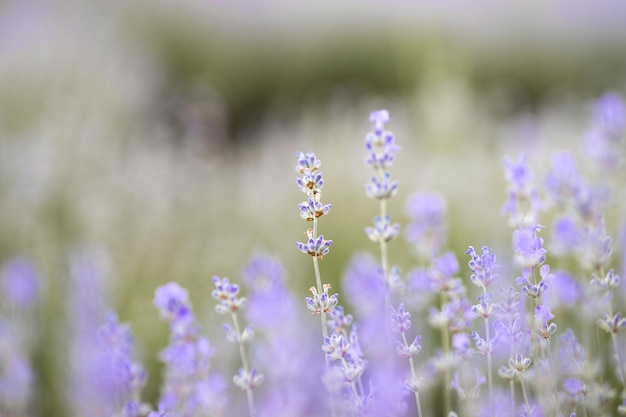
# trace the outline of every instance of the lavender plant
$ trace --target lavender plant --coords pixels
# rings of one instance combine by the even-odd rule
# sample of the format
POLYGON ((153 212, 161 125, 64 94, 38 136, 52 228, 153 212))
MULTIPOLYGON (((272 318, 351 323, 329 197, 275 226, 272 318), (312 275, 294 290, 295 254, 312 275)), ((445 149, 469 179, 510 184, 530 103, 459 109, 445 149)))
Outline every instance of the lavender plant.
MULTIPOLYGON (((68 287, 71 297, 66 309, 72 328, 67 343, 68 414, 113 417, 216 417, 246 412, 252 417, 330 416, 337 417, 477 416, 481 417, 626 415, 626 380, 624 331, 626 321, 620 308, 625 297, 618 271, 623 271, 612 251, 619 246, 611 232, 616 216, 609 178, 622 166, 626 124, 626 106, 619 95, 610 94, 598 100, 584 144, 588 158, 579 164, 575 152, 555 152, 543 181, 536 181, 530 154, 522 154, 518 160, 504 159, 507 194, 502 212, 511 227, 512 257, 501 257, 499 247, 483 245, 480 252, 468 245, 468 272, 458 265, 457 253, 447 247, 446 200, 438 194, 414 193, 408 200, 407 249, 418 256, 404 283, 397 267, 391 265, 388 243, 399 236, 400 224, 390 222, 388 200, 398 192, 399 182, 390 175, 397 149, 394 134, 384 129, 391 119, 386 109, 371 113, 372 130, 366 135, 367 165, 375 173, 366 186, 366 194, 379 202, 378 212, 365 234, 378 245, 377 256, 361 253, 353 258, 344 275, 340 292, 335 293, 321 273, 319 261, 329 252, 332 242, 318 232, 318 219, 330 213, 331 205, 322 203, 323 180, 320 161, 313 152, 297 152, 297 185, 307 198, 299 204, 300 218, 310 224, 305 242, 296 242, 297 249, 312 257, 315 282, 304 305, 290 290, 289 276, 277 258, 256 254, 245 267, 241 276, 249 297, 241 297, 239 285, 226 278, 212 277, 216 315, 230 318, 223 328, 239 354, 233 364, 209 342, 192 310, 188 291, 173 281, 155 289, 154 304, 169 328, 169 342, 159 355, 163 368, 159 399, 151 406, 141 396, 149 375, 135 357, 130 327, 109 311, 106 266, 90 251, 71 254, 68 287), (238 368, 232 382, 246 394, 228 395, 228 386, 214 365, 217 359, 223 369, 238 368), (320 315, 322 331, 306 328, 306 314, 320 315), (593 164, 594 173, 583 172, 593 164)), ((38 290, 36 267, 19 257, 6 263, 2 273, 2 304, 0 308, 0 414, 11 417, 31 416, 36 378, 31 364, 36 342, 26 330, 34 321, 38 290)))
POLYGON ((239 286, 229 282, 228 278, 220 278, 214 275, 213 282, 216 288, 212 293, 212 297, 218 301, 215 310, 218 314, 230 314, 232 321, 232 327, 228 324, 224 324, 224 328, 226 332, 228 340, 237 344, 242 364, 238 374, 234 376, 233 380, 237 386, 246 392, 249 413, 251 417, 256 416, 256 411, 254 400, 253 390, 263 382, 264 375, 255 368, 249 366, 247 356, 245 350, 245 345, 251 342, 254 337, 254 332, 252 326, 248 326, 241 330, 237 313, 246 306, 247 299, 243 297, 238 298, 239 286))
POLYGON ((188 292, 177 284, 172 282, 156 289, 154 302, 162 317, 170 326, 170 340, 168 346, 161 352, 160 357, 165 366, 165 372, 160 400, 158 406, 158 411, 152 413, 150 417, 178 416, 183 417, 193 417, 207 414, 217 416, 223 415, 226 401, 224 394, 225 384, 220 375, 211 373, 211 360, 215 352, 208 339, 200 334, 189 300, 188 292))
POLYGON ((324 338, 328 337, 326 322, 326 316, 337 303, 337 294, 329 295, 330 284, 322 284, 318 260, 328 253, 333 240, 326 240, 321 233, 318 237, 317 226, 318 218, 328 213, 332 206, 328 204, 324 205, 321 201, 321 190, 324 184, 322 173, 318 171, 322 163, 313 152, 303 153, 298 151, 296 171, 303 175, 296 180, 298 186, 307 196, 307 201, 299 204, 300 217, 308 222, 312 222, 312 228, 307 229, 308 242, 296 242, 299 251, 312 256, 316 285, 310 289, 314 297, 307 299, 307 308, 320 315, 322 326, 322 333, 324 338))

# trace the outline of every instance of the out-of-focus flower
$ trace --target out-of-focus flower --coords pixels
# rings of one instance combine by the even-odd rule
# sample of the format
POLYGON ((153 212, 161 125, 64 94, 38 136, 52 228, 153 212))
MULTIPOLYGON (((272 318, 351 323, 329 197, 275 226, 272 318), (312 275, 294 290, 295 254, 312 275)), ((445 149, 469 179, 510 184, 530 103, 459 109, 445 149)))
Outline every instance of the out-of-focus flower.
POLYGON ((18 257, 11 260, 5 264, 2 270, 2 280, 3 288, 6 299, 10 304, 22 309, 29 308, 37 301, 39 289, 39 281, 36 269, 32 262, 26 258, 22 257, 18 257))
POLYGON ((441 195, 428 193, 413 194, 407 201, 406 206, 406 211, 411 220, 407 227, 406 232, 408 242, 412 244, 418 256, 428 260, 439 254, 446 240, 446 232, 444 215, 446 210, 446 201, 441 195))
POLYGON ((160 412, 170 412, 182 417, 192 417, 208 414, 218 416, 222 415, 226 399, 224 391, 226 386, 221 376, 211 374, 211 359, 214 355, 214 350, 206 337, 201 336, 195 323, 191 305, 188 299, 187 291, 175 283, 169 283, 155 290, 155 304, 160 311, 163 319, 167 321, 171 330, 169 345, 161 352, 160 357, 165 365, 165 373, 159 405, 160 412))
POLYGON ((594 159, 604 167, 609 170, 615 169, 621 164, 624 152, 623 148, 626 137, 626 105, 622 97, 618 93, 611 92, 606 94, 596 101, 593 111, 593 116, 592 125, 585 138, 585 148, 589 156, 594 159))

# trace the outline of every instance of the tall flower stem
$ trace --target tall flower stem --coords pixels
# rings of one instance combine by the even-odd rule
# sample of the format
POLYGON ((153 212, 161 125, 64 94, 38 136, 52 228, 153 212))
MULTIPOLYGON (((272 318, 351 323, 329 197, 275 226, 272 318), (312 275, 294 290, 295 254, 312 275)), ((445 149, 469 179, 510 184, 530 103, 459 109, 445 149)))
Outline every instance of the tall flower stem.
MULTIPOLYGON (((449 414, 452 408, 452 404, 451 391, 448 386, 451 380, 450 369, 446 364, 444 371, 444 384, 443 388, 444 392, 444 409, 445 415, 449 414)), ((447 327, 443 327, 441 332, 443 353, 446 358, 451 352, 450 337, 449 332, 447 327)), ((442 301, 442 305, 444 304, 443 293, 441 295, 442 301)))
MULTIPOLYGON (((246 375, 250 374, 250 370, 245 352, 243 343, 241 340, 241 335, 242 335, 236 313, 231 311, 231 316, 233 324, 233 327, 237 335, 239 335, 238 339, 238 346, 243 370, 246 375)), ((250 417, 255 417, 256 414, 255 409, 253 391, 250 387, 246 387, 245 391, 246 391, 247 400, 250 417)))
POLYGON ((524 402, 527 415, 530 415, 530 410, 531 410, 529 402, 528 397, 527 391, 523 375, 524 374, 520 373, 519 376, 524 402))
MULTIPOLYGON (((417 413, 417 417, 422 417, 421 403, 419 395, 419 390, 415 389, 414 394, 416 405, 417 413)), ((412 380, 416 382, 418 381, 415 369, 414 360, 412 356, 409 356, 408 360, 409 360, 411 375, 412 380)), ((403 342, 405 346, 409 346, 404 332, 401 333, 403 342)))
POLYGON ((374 218, 374 228, 366 228, 366 232, 371 240, 379 243, 384 290, 385 314, 389 311, 390 303, 390 293, 396 284, 391 282, 387 247, 387 243, 398 235, 399 225, 391 225, 387 212, 386 201, 394 195, 398 187, 398 181, 392 181, 389 170, 393 164, 395 157, 395 151, 399 148, 394 144, 395 139, 393 133, 384 130, 385 125, 390 119, 388 110, 379 110, 370 113, 370 120, 373 124, 372 131, 366 135, 366 149, 368 153, 365 163, 373 169, 374 175, 366 185, 366 194, 371 198, 379 201, 379 216, 374 218))
MULTIPOLYGON (((388 250, 387 241, 383 239, 379 240, 381 262, 381 266, 383 278, 385 285, 385 312, 388 312, 390 307, 389 276, 388 250)), ((381 198, 380 203, 380 217, 384 219, 387 216, 386 211, 386 200, 381 198)))
POLYGON ((248 326, 242 331, 239 324, 237 313, 246 306, 248 300, 244 297, 237 297, 239 290, 239 286, 229 282, 228 278, 220 278, 214 275, 213 280, 215 288, 212 292, 212 297, 219 301, 214 310, 219 314, 225 314, 230 313, 233 326, 224 324, 228 339, 233 342, 237 343, 242 366, 237 374, 233 378, 233 382, 240 388, 246 392, 247 401, 250 417, 255 417, 256 413, 254 401, 253 390, 263 382, 264 376, 254 368, 250 368, 246 355, 244 344, 251 342, 254 337, 254 333, 252 326, 248 326))
MULTIPOLYGON (((313 256, 313 264, 316 283, 318 294, 322 294, 323 290, 318 257, 313 256)), ((326 312, 321 310, 320 314, 322 329, 322 333, 323 337, 328 337, 328 331, 326 323, 327 321, 326 312)), ((313 240, 317 239, 317 220, 316 217, 313 221, 313 240)), ((329 364, 328 359, 326 359, 327 368, 329 364)))
POLYGON ((487 374, 488 382, 489 404, 491 412, 493 414, 494 400, 492 366, 491 342, 490 333, 489 318, 485 316, 485 330, 486 340, 488 345, 487 358, 487 374))

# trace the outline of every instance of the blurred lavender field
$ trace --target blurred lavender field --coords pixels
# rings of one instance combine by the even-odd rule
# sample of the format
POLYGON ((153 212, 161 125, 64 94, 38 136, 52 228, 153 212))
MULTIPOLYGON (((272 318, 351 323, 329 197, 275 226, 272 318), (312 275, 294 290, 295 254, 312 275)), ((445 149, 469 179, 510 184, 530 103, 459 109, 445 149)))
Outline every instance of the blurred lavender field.
MULTIPOLYGON (((497 254, 500 280, 515 286, 515 278, 523 274, 514 260, 514 228, 501 210, 509 197, 503 157, 516 162, 523 153, 545 206, 536 219, 552 270, 568 271, 583 287, 597 266, 584 266, 588 258, 573 248, 577 236, 558 234, 563 205, 550 185, 560 166, 567 180, 586 183, 591 214, 603 213, 604 228, 599 239, 610 237, 611 255, 602 260, 602 272, 624 276, 626 212, 623 109, 619 103, 626 96, 626 6, 621 1, 500 4, 496 2, 111 1, 102 4, 68 0, 0 3, 0 413, 3 416, 145 415, 156 410, 171 374, 162 355, 178 322, 155 307, 155 291, 171 281, 187 289, 194 322, 183 332, 205 358, 211 412, 171 415, 247 415, 246 394, 230 381, 241 365, 238 350, 224 336, 222 317, 215 312, 213 275, 241 284, 241 293, 250 303, 241 318, 254 324, 258 331, 249 349, 251 361, 267 375, 255 394, 261 415, 328 415, 325 393, 320 374, 325 363, 318 317, 309 315, 304 299, 315 282, 310 262, 294 245, 306 239, 297 204, 303 201, 293 178, 296 151, 313 151, 324 162, 324 203, 332 203, 332 211, 320 221, 320 232, 333 241, 331 252, 320 262, 324 279, 356 322, 372 314, 355 295, 360 292, 354 276, 366 276, 376 267, 378 250, 363 231, 379 212, 363 187, 373 174, 364 163, 370 111, 388 108, 399 149, 392 172, 400 187, 386 207, 394 222, 402 224, 399 238, 389 242, 389 256, 408 287, 404 296, 393 299, 393 307, 404 301, 413 321, 411 332, 421 334, 423 351, 417 359, 428 376, 427 359, 436 355, 440 332, 428 326, 430 299, 411 286, 416 267, 430 268, 434 257, 420 256, 421 241, 409 243, 416 199, 425 194, 442 203, 444 231, 441 254, 453 251, 460 267, 456 274, 469 289, 471 272, 465 250, 487 244, 497 254), (132 362, 124 379, 138 408, 113 414, 127 399, 120 390, 114 402, 100 393, 113 389, 108 368, 102 364, 102 339, 117 347, 109 352, 114 358, 132 362), (616 138, 609 144, 598 138, 606 125, 617 126, 616 138), (268 313, 264 306, 279 299, 281 309, 268 313)), ((564 285, 547 296, 558 325, 552 352, 558 354, 558 341, 572 327, 580 341, 589 341, 587 408, 564 398, 562 415, 617 415, 623 383, 613 360, 612 339, 594 323, 603 316, 588 299, 592 293, 564 285)), ((443 389, 440 379, 424 386, 423 416, 446 415, 441 399, 450 391, 460 415, 479 415, 457 392, 443 389)), ((624 305, 624 284, 609 295, 616 313, 624 305)), ((620 357, 626 357, 623 334, 616 333, 620 357)), ((415 403, 396 415, 415 415, 415 403)), ((558 371, 560 392, 571 394, 558 371)), ((468 296, 474 304, 479 290, 471 287, 468 296)))

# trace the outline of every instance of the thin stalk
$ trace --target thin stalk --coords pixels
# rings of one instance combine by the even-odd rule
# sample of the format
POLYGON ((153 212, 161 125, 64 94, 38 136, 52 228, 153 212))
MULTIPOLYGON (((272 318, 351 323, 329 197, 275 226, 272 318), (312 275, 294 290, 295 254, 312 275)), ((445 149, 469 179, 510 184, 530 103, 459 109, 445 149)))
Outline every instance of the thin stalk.
POLYGON ((511 417, 515 416, 516 403, 515 392, 514 381, 512 378, 509 382, 510 389, 511 403, 511 417))
MULTIPOLYGON (((619 369, 619 374, 622 384, 624 392, 626 389, 626 381, 624 373, 623 366, 619 353, 618 345, 617 334, 611 331, 611 337, 614 353, 615 351, 615 358, 617 362, 617 365, 619 369)), ((608 309, 608 315, 613 316, 612 302, 609 302, 608 309)))
MULTIPOLYGON (((560 403, 558 397, 558 389, 556 381, 556 373, 554 370, 551 348, 550 339, 546 338, 545 340, 549 366, 550 368, 551 380, 557 414, 558 417, 562 417, 562 412, 560 407, 560 403)), ((536 306, 541 306, 541 301, 538 297, 535 301, 536 306)), ((533 316, 533 329, 534 327, 534 314, 533 316)))
MULTIPOLYGON (((489 320, 489 317, 485 317, 485 333, 487 344, 487 370, 488 382, 489 402, 490 412, 493 416, 494 398, 493 386, 492 365, 491 344, 489 320)), ((486 297, 486 289, 483 285, 483 293, 486 297)))
MULTIPOLYGON (((242 367, 246 375, 249 375, 250 370, 247 361, 243 344, 240 340, 241 334, 237 316, 233 311, 231 313, 234 329, 236 333, 239 340, 237 342, 239 349, 240 356, 242 363, 242 367)), ((249 412, 251 417, 255 417, 255 410, 254 399, 252 389, 246 387, 246 392, 249 412)))
MULTIPOLYGON (((318 294, 322 294, 323 290, 319 265, 318 259, 316 256, 312 256, 317 289, 318 294)), ((328 337, 328 333, 326 323, 327 319, 326 316, 326 312, 322 311, 320 313, 322 328, 322 333, 324 337, 328 337)), ((313 239, 317 239, 317 219, 313 219, 313 239)), ((326 360, 327 368, 330 361, 326 360)))
MULTIPOLYGON (((451 394, 450 390, 448 386, 450 379, 450 369, 446 364, 444 371, 444 407, 445 415, 449 414, 452 408, 452 403, 451 394)), ((444 355, 446 359, 450 352, 450 339, 448 329, 447 327, 443 327, 441 332, 442 340, 442 344, 444 355)), ((441 303, 443 307, 444 301, 444 295, 445 294, 441 293, 441 303)))
POLYGON ((530 408, 526 387, 524 380, 523 374, 519 372, 520 383, 521 385, 524 402, 527 414, 530 415, 530 408))
POLYGON ((561 417, 562 413, 558 396, 558 390, 556 380, 556 373, 554 370, 552 357, 550 340, 546 338, 546 344, 550 369, 552 377, 551 379, 557 412, 557 416, 561 417))
POLYGON ((626 383, 622 362, 619 354, 618 345, 617 334, 613 332, 611 334, 611 338, 615 355, 615 356, 619 370, 620 379, 621 379, 624 391, 626 391, 626 383))
MULTIPOLYGON (((419 397, 419 392, 415 390, 414 394, 416 403, 417 411, 417 417, 421 417, 422 415, 420 398, 419 397)), ((412 357, 409 357, 410 368, 411 372, 411 377, 414 382, 417 383, 417 377, 415 369, 414 361, 412 357)), ((408 344, 406 337, 404 332, 401 333, 404 345, 407 346, 408 344)))
MULTIPOLYGON (((319 265, 318 258, 315 256, 313 256, 313 261, 314 271, 316 282, 318 294, 322 294, 323 290, 319 265)), ((328 337, 327 322, 326 312, 321 310, 320 315, 323 339, 324 338, 328 337)), ((313 239, 317 239, 317 218, 313 218, 313 239)), ((324 357, 325 361, 325 366, 327 370, 331 367, 329 359, 325 353, 324 357)), ((335 417, 335 407, 331 404, 330 408, 331 410, 331 416, 335 417)))
MULTIPOLYGON (((389 286, 389 270, 388 259, 387 242, 382 239, 379 241, 380 247, 381 265, 383 276, 383 280, 385 284, 385 314, 388 314, 390 305, 390 295, 388 290, 389 286)), ((380 199, 380 215, 381 219, 384 219, 386 215, 386 199, 380 199)))

